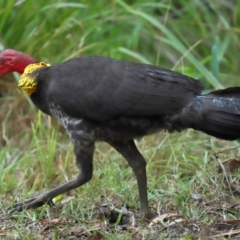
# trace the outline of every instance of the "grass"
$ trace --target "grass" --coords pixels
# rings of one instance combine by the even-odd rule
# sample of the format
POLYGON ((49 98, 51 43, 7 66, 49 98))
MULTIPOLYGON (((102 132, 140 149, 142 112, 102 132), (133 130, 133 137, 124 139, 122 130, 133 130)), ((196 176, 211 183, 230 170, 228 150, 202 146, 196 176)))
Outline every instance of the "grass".
MULTIPOLYGON (((239 201, 238 186, 238 174, 230 173, 220 164, 225 160, 239 155, 238 143, 221 141, 191 130, 180 133, 168 134, 163 132, 137 141, 138 147, 148 162, 147 166, 150 204, 152 209, 159 213, 159 222, 150 226, 139 219, 138 212, 139 202, 136 181, 131 170, 124 159, 110 147, 103 143, 98 143, 95 154, 93 179, 82 187, 62 196, 53 208, 46 206, 8 216, 5 209, 16 200, 23 200, 35 194, 52 188, 74 177, 77 173, 71 143, 63 129, 56 121, 37 111, 31 102, 16 89, 16 80, 20 77, 16 74, 0 80, 0 86, 0 145, 1 149, 0 154, 0 238, 7 239, 72 239, 76 238, 89 239, 194 239, 215 236, 221 239, 239 229, 240 212, 237 207, 239 201), (117 210, 123 207, 128 210, 119 214, 117 210)), ((51 63, 58 62, 77 56, 98 55, 152 64, 175 70, 201 80, 208 91, 217 88, 238 85, 240 70, 239 39, 240 3, 232 1, 212 1, 208 3, 201 1, 153 1, 134 0, 92 1, 71 2, 54 0, 50 1, 10 1, 0 1, 0 41, 2 48, 8 47, 23 51, 40 60, 51 63)), ((231 234, 232 239, 239 236, 231 234)))

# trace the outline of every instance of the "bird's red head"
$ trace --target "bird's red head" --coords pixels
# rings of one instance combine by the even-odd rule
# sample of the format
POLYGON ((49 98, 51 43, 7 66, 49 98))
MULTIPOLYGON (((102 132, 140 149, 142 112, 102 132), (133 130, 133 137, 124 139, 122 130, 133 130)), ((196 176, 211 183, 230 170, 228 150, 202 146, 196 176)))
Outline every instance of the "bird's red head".
POLYGON ((21 74, 23 73, 25 68, 30 64, 35 63, 37 63, 37 61, 33 58, 28 55, 18 51, 11 49, 6 49, 2 51, 0 51, 0 76, 2 76, 8 73, 17 72, 21 74))

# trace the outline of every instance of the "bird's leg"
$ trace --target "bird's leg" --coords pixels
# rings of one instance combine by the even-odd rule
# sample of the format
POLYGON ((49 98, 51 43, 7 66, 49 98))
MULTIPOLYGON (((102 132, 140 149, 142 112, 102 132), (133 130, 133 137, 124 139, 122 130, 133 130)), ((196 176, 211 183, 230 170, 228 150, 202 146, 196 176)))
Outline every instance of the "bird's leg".
POLYGON ((130 141, 114 142, 109 142, 109 144, 113 147, 121 154, 125 157, 129 164, 132 168, 136 176, 137 180, 140 199, 140 205, 141 203, 140 211, 144 218, 150 218, 151 214, 149 209, 147 191, 147 186, 146 165, 146 161, 138 150, 133 140, 128 140, 130 141))
POLYGON ((78 142, 74 142, 74 150, 76 157, 76 163, 78 167, 80 170, 79 174, 73 179, 57 187, 38 196, 34 197, 22 202, 16 203, 11 207, 10 206, 8 210, 10 213, 14 211, 21 211, 26 209, 35 208, 36 208, 45 204, 43 203, 49 203, 55 197, 68 191, 76 188, 82 185, 87 182, 92 178, 93 168, 93 163, 92 165, 93 158, 94 146, 94 142, 80 141, 76 141, 78 142))

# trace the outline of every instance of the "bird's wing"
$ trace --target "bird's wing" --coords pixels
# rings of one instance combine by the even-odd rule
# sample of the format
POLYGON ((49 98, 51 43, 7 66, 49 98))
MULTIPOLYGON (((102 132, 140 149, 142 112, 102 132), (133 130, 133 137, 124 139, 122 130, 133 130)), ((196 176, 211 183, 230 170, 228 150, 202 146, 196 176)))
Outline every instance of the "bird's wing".
POLYGON ((149 65, 121 61, 100 57, 88 57, 73 59, 60 64, 54 65, 48 68, 48 75, 50 83, 49 88, 48 95, 68 114, 75 117, 83 117, 98 120, 104 120, 120 116, 169 115, 175 114, 190 102, 193 96, 198 94, 202 91, 202 86, 200 82, 178 73, 168 70, 149 65))

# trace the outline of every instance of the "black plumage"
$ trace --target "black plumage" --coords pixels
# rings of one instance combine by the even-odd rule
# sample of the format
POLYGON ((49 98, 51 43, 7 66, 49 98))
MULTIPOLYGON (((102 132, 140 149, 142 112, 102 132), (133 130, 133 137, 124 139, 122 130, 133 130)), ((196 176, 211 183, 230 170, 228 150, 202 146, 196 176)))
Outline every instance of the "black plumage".
POLYGON ((149 211, 148 207, 146 169, 146 162, 136 147, 133 140, 146 135, 155 133, 163 129, 172 132, 192 128, 222 139, 232 140, 240 138, 240 88, 236 87, 215 91, 205 95, 201 95, 203 87, 199 81, 175 72, 154 66, 115 60, 102 57, 85 57, 74 59, 47 67, 40 68, 29 74, 37 83, 37 89, 30 97, 36 106, 45 113, 59 119, 65 128, 73 143, 77 166, 81 169, 76 178, 48 192, 21 203, 17 203, 13 206, 13 210, 21 210, 39 206, 50 200, 58 195, 82 185, 91 179, 93 170, 92 164, 95 141, 104 141, 108 143, 124 156, 133 170, 137 179, 141 205, 141 212, 148 216, 149 211))

